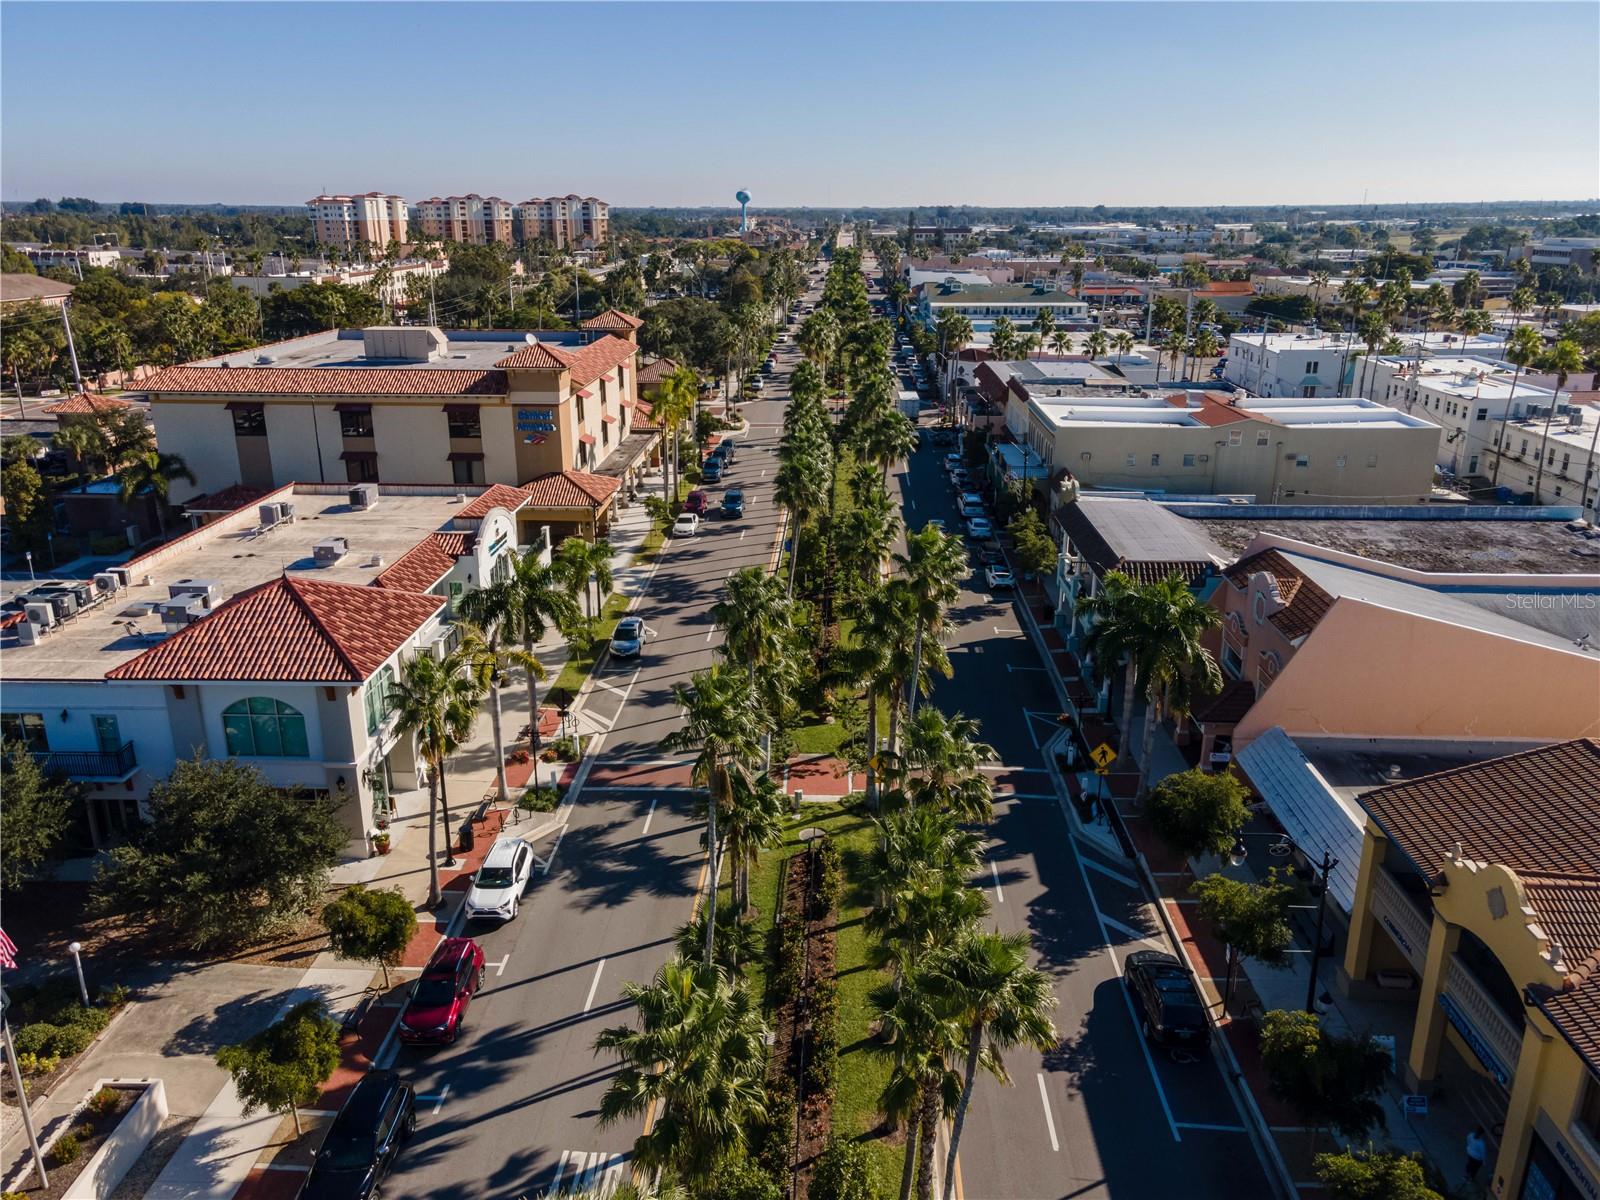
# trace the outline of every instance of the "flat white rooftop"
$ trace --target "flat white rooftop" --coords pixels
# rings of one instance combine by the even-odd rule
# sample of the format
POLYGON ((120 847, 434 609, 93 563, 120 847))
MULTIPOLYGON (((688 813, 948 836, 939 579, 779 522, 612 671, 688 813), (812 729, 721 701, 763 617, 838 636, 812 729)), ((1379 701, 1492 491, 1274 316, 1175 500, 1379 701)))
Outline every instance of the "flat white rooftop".
POLYGON ((448 528, 459 506, 453 494, 405 495, 382 492, 375 508, 352 510, 345 490, 321 487, 326 494, 314 494, 310 488, 280 489, 271 496, 295 504, 295 520, 259 533, 254 504, 132 562, 135 585, 53 627, 36 646, 20 646, 9 629, 0 674, 4 680, 93 680, 158 644, 165 635, 160 615, 144 611, 150 603, 168 599, 168 585, 181 580, 217 581, 223 589, 223 601, 283 574, 301 574, 330 583, 369 584, 383 570, 433 532, 448 528), (350 551, 334 566, 317 567, 312 545, 332 537, 346 538, 350 551), (139 587, 137 581, 147 575, 151 583, 139 587))
POLYGON ((1514 370, 1506 364, 1483 358, 1455 356, 1426 357, 1420 360, 1403 356, 1380 356, 1377 361, 1403 374, 1404 382, 1470 400, 1504 400, 1524 398, 1530 403, 1548 402, 1555 394, 1552 390, 1529 384, 1525 378, 1516 379, 1513 393, 1514 370))

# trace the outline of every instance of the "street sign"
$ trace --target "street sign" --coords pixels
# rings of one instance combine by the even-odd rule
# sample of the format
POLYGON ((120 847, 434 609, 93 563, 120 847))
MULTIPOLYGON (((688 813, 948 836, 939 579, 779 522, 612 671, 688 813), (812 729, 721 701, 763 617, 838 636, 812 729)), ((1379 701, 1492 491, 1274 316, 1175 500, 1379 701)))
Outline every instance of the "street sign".
POLYGON ((1429 1103, 1428 1096, 1421 1094, 1404 1094, 1403 1099, 1403 1109, 1406 1116, 1428 1116, 1429 1103))
POLYGON ((1091 751, 1089 756, 1096 766, 1104 771, 1117 757, 1117 753, 1108 743, 1102 742, 1091 751))
POLYGON ((1097 767, 1093 769, 1095 774, 1103 777, 1109 775, 1109 767, 1097 767))

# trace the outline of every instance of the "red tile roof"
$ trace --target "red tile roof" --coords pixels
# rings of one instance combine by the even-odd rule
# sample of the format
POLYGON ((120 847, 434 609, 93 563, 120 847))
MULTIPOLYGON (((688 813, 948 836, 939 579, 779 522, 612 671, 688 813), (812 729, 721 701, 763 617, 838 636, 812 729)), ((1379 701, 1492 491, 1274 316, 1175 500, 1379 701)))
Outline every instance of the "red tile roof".
POLYGON ((641 388, 658 384, 678 369, 680 364, 669 358, 660 358, 639 368, 638 373, 638 383, 641 388))
POLYGON ((185 511, 196 512, 231 512, 254 503, 277 489, 239 484, 233 484, 214 493, 198 496, 182 504, 185 511))
POLYGON ((1200 724, 1236 724, 1247 715, 1256 698, 1255 686, 1250 680, 1238 679, 1227 684, 1216 696, 1197 705, 1192 718, 1200 724))
POLYGON ((570 370, 571 362, 567 351, 539 342, 534 342, 517 350, 512 354, 496 362, 496 368, 509 368, 547 370, 570 370))
POLYGON ((574 386, 581 387, 593 382, 609 371, 626 362, 638 352, 638 346, 623 339, 608 335, 574 351, 569 351, 568 355, 572 362, 572 381, 574 386))
POLYGON ((286 575, 236 595, 210 615, 168 637, 164 642, 107 673, 108 680, 358 683, 368 678, 445 603, 444 598, 357 585, 320 581, 300 575, 286 575))
POLYGON ((644 323, 641 319, 614 309, 609 309, 583 322, 581 328, 587 330, 636 330, 644 323))
POLYGON ((1251 419, 1255 415, 1250 412, 1227 404, 1205 403, 1199 409, 1191 410, 1191 414, 1202 424, 1211 428, 1251 419))
POLYGON ((135 406, 132 401, 114 397, 80 393, 46 406, 41 410, 44 414, 59 415, 81 415, 107 411, 114 411, 135 406))
POLYGON ((492 509, 499 506, 514 513, 529 501, 525 489, 498 483, 491 486, 472 500, 455 514, 456 518, 480 519, 492 509))
POLYGON ((1246 588, 1250 575, 1263 571, 1273 577, 1285 607, 1267 618, 1289 639, 1299 638, 1312 631, 1332 606, 1334 598, 1304 575, 1276 549, 1269 549, 1242 559, 1226 569, 1223 574, 1232 583, 1242 589, 1246 588))
POLYGON ((152 393, 187 393, 271 396, 276 394, 339 396, 393 395, 400 396, 470 395, 506 395, 509 387, 503 370, 455 370, 444 368, 200 367, 176 366, 164 369, 143 382, 142 387, 152 393))
POLYGON ((426 592, 456 565, 457 559, 468 552, 472 536, 465 532, 434 532, 380 573, 373 582, 375 586, 409 592, 426 592))
POLYGON ((530 504, 539 507, 598 508, 604 505, 620 487, 620 479, 571 470, 541 476, 524 486, 530 504))
POLYGON ((1248 281, 1224 281, 1220 280, 1211 282, 1196 291, 1196 295, 1224 295, 1231 296, 1250 295, 1254 294, 1254 285, 1248 281))

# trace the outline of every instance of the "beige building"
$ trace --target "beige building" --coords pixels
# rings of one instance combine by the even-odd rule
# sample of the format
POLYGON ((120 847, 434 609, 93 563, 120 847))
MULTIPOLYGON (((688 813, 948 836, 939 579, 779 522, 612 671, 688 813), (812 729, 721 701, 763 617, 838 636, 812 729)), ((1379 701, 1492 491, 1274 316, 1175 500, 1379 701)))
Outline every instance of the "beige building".
POLYGON ((196 485, 176 484, 179 501, 239 484, 266 489, 296 482, 474 485, 522 485, 571 472, 610 480, 603 501, 628 482, 656 447, 658 431, 637 422, 636 317, 607 312, 567 334, 395 327, 332 331, 163 370, 147 382, 151 413, 164 450, 182 455, 197 477, 196 485))
POLYGON ((427 239, 477 245, 485 245, 496 242, 507 245, 513 244, 513 204, 495 196, 483 197, 473 193, 463 196, 435 197, 415 203, 412 210, 418 236, 427 239))
POLYGON ((517 242, 527 242, 542 238, 548 239, 560 249, 597 246, 609 237, 609 204, 594 197, 582 197, 570 194, 562 197, 531 198, 516 205, 513 212, 513 232, 517 242))
POLYGON ((401 196, 371 192, 361 195, 320 195, 307 202, 318 244, 351 249, 367 244, 381 248, 393 241, 403 244, 408 240, 409 227, 407 203, 401 196))
POLYGON ((1150 393, 1138 388, 1078 387, 1021 390, 1014 382, 1007 403, 1007 426, 1053 474, 1066 471, 1083 487, 1252 496, 1260 503, 1327 504, 1415 504, 1430 496, 1438 428, 1426 421, 1362 399, 1233 397, 1211 392, 1150 393))

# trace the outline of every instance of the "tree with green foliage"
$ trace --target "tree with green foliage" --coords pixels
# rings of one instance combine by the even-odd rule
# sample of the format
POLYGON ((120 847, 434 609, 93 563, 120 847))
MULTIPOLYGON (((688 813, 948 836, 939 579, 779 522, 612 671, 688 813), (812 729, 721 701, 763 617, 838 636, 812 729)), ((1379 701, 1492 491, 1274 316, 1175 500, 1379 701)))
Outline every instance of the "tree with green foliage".
POLYGON ((1011 522, 1008 529, 1012 536, 1019 566, 1027 573, 1042 579, 1054 572, 1057 559, 1057 549, 1036 510, 1030 505, 1022 510, 1011 522))
POLYGON ((7 526, 16 549, 36 551, 44 547, 53 524, 51 517, 50 492, 41 474, 30 460, 18 458, 8 462, 0 471, 0 495, 3 499, 7 526))
POLYGON ((331 329, 364 327, 379 324, 385 319, 381 301, 364 288, 334 282, 309 284, 288 290, 270 290, 261 300, 261 318, 266 340, 277 341, 331 329))
POLYGON ((215 1061, 232 1079, 247 1117, 259 1108, 292 1115, 297 1135, 303 1132, 297 1109, 317 1103, 320 1089, 339 1065, 339 1024, 327 1015, 321 1000, 309 1000, 296 1005, 283 1018, 243 1042, 219 1048, 215 1061))
POLYGON ((1261 1031, 1261 1056, 1271 1089, 1299 1112, 1308 1125, 1335 1131, 1346 1139, 1355 1140, 1386 1124, 1383 1107, 1377 1098, 1385 1087, 1389 1069, 1389 1054, 1366 1035, 1343 1036, 1326 1031, 1317 1015, 1300 1011, 1272 1010, 1264 1015, 1261 1031))
POLYGON ((468 671, 465 657, 458 649, 441 661, 426 653, 417 653, 406 663, 392 690, 398 732, 415 736, 418 755, 427 766, 430 806, 429 829, 429 908, 437 907, 441 899, 438 872, 437 838, 442 825, 447 859, 453 860, 446 774, 447 762, 472 730, 479 694, 476 681, 468 671))
POLYGON ((959 598, 961 581, 967 575, 967 553, 960 539, 946 535, 939 527, 929 525, 906 537, 907 552, 894 558, 909 597, 915 622, 915 643, 911 660, 911 673, 906 692, 907 715, 914 716, 921 683, 922 646, 925 641, 939 638, 945 629, 949 607, 959 598))
POLYGON ((1544 351, 1543 340, 1538 330, 1526 325, 1518 325, 1508 336, 1503 355, 1514 367, 1513 377, 1495 441, 1495 462, 1491 477, 1491 484, 1497 487, 1501 464, 1509 454, 1508 422, 1512 417, 1512 402, 1520 375, 1538 362, 1544 351))
POLYGON ((1246 804, 1247 789, 1232 774, 1225 772, 1211 774, 1195 768, 1166 778, 1153 789, 1147 804, 1147 812, 1156 833, 1185 859, 1211 854, 1221 857, 1228 854, 1240 830, 1250 817, 1246 804))
POLYGON ((326 887, 327 875, 345 848, 346 834, 332 802, 293 798, 269 783, 257 768, 231 760, 196 759, 180 760, 170 777, 152 787, 148 806, 151 820, 128 843, 113 848, 95 880, 94 901, 101 911, 158 913, 181 945, 200 950, 246 944, 308 912, 326 887))
POLYGON ((0 844, 5 850, 0 856, 0 891, 13 892, 50 860, 70 827, 72 810, 82 797, 82 788, 63 777, 47 773, 25 745, 13 741, 0 748, 0 792, 5 798, 0 807, 0 844))
POLYGON ((1376 1151, 1369 1146, 1366 1150, 1347 1148, 1336 1152, 1319 1154, 1314 1161, 1314 1170, 1329 1200, 1443 1200, 1442 1194, 1429 1186, 1426 1170, 1420 1156, 1389 1151, 1376 1151))
POLYGON ((934 978, 914 970, 907 972, 893 984, 879 987, 871 994, 871 1011, 880 1031, 881 1040, 870 1047, 874 1053, 889 1060, 889 1077, 879 1102, 881 1110, 893 1121, 906 1121, 905 1153, 899 1200, 909 1200, 914 1181, 919 1200, 932 1200, 932 1175, 938 1121, 959 1102, 962 1079, 949 1063, 960 1054, 965 1039, 959 1002, 934 978))
POLYGON ((676 959, 664 965, 649 984, 629 983, 623 987, 624 998, 637 1009, 638 1025, 608 1027, 595 1038, 595 1052, 615 1052, 621 1064, 599 1103, 602 1127, 627 1119, 638 1119, 654 1107, 655 1122, 634 1144, 634 1159, 647 1170, 669 1168, 690 1183, 705 1183, 724 1159, 745 1149, 748 1129, 766 1113, 766 1029, 748 985, 718 967, 676 959))
POLYGON ((1007 316, 996 317, 991 329, 990 342, 990 350, 996 361, 1005 362, 1014 360, 1019 352, 1019 342, 1015 327, 1007 316))
POLYGON ((399 965, 418 926, 412 904, 397 890, 374 890, 358 885, 348 889, 322 909, 322 920, 328 934, 330 947, 338 957, 379 965, 383 972, 385 989, 390 985, 389 969, 399 965))
POLYGON ((1294 889, 1274 874, 1259 882, 1247 882, 1216 873, 1195 881, 1190 890, 1199 900, 1197 913, 1228 950, 1228 974, 1223 998, 1224 1014, 1230 1001, 1239 961, 1246 956, 1269 966, 1283 966, 1294 936, 1287 915, 1294 889))
POLYGON ((814 1169, 808 1193, 810 1200, 878 1200, 872 1184, 871 1162, 865 1147, 855 1139, 834 1134, 829 1139, 814 1169))
MULTIPOLYGON (((1570 375, 1582 369, 1583 363, 1582 349, 1576 341, 1567 338, 1563 338, 1538 358, 1537 365, 1541 371, 1556 376, 1555 392, 1558 396, 1565 389, 1570 375)), ((1541 452, 1533 490, 1533 503, 1539 503, 1542 480, 1546 464, 1554 456, 1550 453, 1541 452)), ((1546 408, 1540 444, 1542 448, 1550 449, 1549 437, 1556 406, 1553 401, 1546 408)), ((1585 498, 1580 493, 1580 502, 1585 498)))

